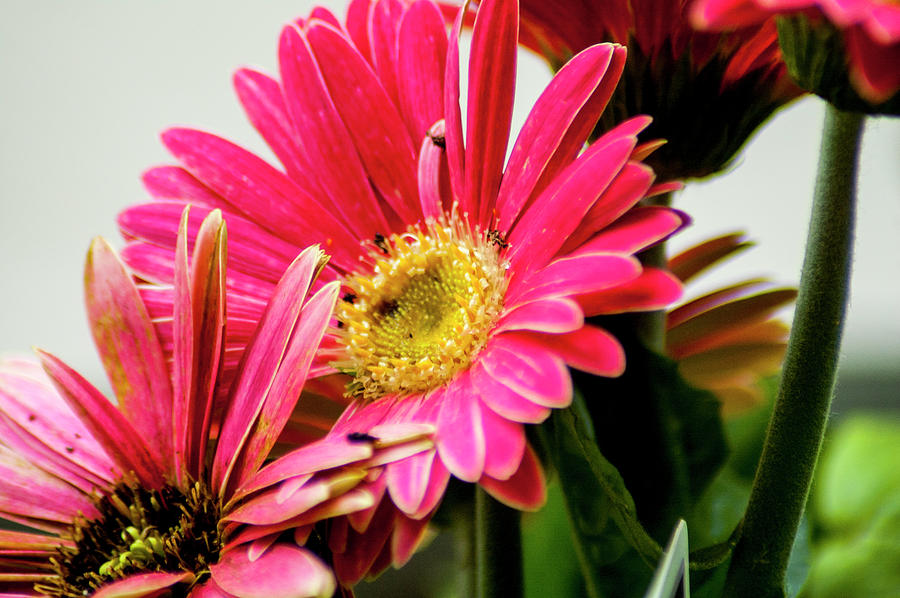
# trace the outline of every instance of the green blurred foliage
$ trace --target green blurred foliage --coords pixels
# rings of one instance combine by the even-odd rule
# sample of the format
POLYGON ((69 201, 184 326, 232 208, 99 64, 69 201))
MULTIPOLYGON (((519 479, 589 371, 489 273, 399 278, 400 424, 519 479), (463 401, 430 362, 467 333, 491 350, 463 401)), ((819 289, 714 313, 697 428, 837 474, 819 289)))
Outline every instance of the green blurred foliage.
POLYGON ((900 417, 894 416, 858 414, 843 421, 830 432, 822 455, 809 509, 812 530, 812 564, 808 581, 801 593, 802 598, 841 598, 859 596, 870 598, 897 598, 900 594, 900 417))

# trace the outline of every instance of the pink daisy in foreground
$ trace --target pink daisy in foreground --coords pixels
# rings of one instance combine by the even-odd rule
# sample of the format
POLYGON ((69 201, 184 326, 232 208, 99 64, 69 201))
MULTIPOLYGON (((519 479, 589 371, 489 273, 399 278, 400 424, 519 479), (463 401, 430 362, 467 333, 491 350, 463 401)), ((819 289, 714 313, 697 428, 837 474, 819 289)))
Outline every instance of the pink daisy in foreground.
MULTIPOLYGON (((284 165, 282 172, 226 140, 197 130, 172 129, 162 139, 182 166, 155 168, 144 179, 157 201, 127 209, 119 219, 124 235, 132 241, 124 253, 126 261, 148 282, 171 284, 175 220, 185 202, 222 210, 231 235, 229 294, 240 298, 241 318, 228 323, 228 345, 239 348, 291 255, 306 244, 319 243, 332 257, 319 279, 341 282, 343 295, 311 371, 323 375, 341 372, 351 404, 330 434, 362 434, 387 423, 423 423, 435 426, 435 448, 387 466, 379 483, 405 517, 422 522, 436 508, 450 475, 479 484, 507 505, 535 509, 545 500, 544 475, 526 442, 523 424, 542 422, 553 409, 569 406, 573 392, 567 365, 603 376, 619 375, 625 366, 621 345, 604 329, 584 323, 587 316, 660 308, 680 296, 680 283, 665 271, 642 267, 633 254, 665 238, 683 225, 679 214, 667 208, 635 207, 641 199, 670 187, 654 185, 654 173, 640 161, 657 145, 639 146, 637 136, 651 121, 644 116, 628 120, 585 149, 584 144, 612 93, 625 62, 625 48, 607 43, 587 48, 560 70, 531 111, 506 161, 515 79, 518 21, 517 0, 483 2, 475 23, 469 67, 467 121, 464 133, 459 102, 459 17, 449 40, 439 8, 429 0, 352 2, 344 25, 322 8, 284 29, 279 46, 280 81, 244 68, 235 77, 238 94, 252 121, 284 165)), ((346 535, 333 541, 337 553, 359 533, 374 547, 390 532, 370 530, 374 510, 365 519, 350 517, 346 535)), ((351 554, 350 580, 366 568, 351 554)), ((167 290, 146 291, 164 304, 167 290)), ((351 541, 348 550, 368 551, 351 541)))
MULTIPOLYGON (((851 82, 861 96, 873 104, 885 102, 900 91, 900 4, 893 0, 698 0, 692 7, 692 18, 697 26, 707 29, 725 30, 757 24, 776 15, 785 16, 806 15, 812 22, 812 28, 823 18, 841 31, 851 82)), ((829 80, 835 74, 827 72, 824 77, 829 80)), ((808 53, 809 48, 802 46, 799 51, 808 53)), ((824 58, 820 57, 815 61, 821 64, 824 58)))
POLYGON ((178 238, 174 292, 174 347, 171 380, 152 324, 132 280, 109 246, 100 239, 91 245, 86 268, 86 295, 93 332, 118 400, 118 407, 55 356, 38 351, 42 367, 29 359, 0 361, 0 516, 36 529, 37 533, 0 531, 0 581, 3 596, 114 597, 128 596, 277 597, 331 596, 337 586, 329 567, 305 546, 317 521, 372 506, 375 496, 361 488, 372 467, 391 453, 416 450, 415 433, 382 429, 377 444, 335 437, 299 449, 264 467, 264 461, 299 395, 316 348, 326 328, 338 291, 337 283, 326 284, 315 294, 306 293, 323 260, 318 248, 305 249, 287 269, 262 316, 257 333, 248 346, 220 418, 213 406, 224 344, 225 226, 215 211, 202 224, 190 261, 184 225, 178 238), (389 438, 415 440, 387 448, 389 438))

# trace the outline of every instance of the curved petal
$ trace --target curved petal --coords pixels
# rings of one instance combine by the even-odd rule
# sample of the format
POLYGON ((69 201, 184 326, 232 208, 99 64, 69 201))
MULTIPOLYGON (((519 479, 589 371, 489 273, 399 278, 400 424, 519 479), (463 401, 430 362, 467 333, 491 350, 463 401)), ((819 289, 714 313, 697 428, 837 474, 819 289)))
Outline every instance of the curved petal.
POLYGON ((172 390, 166 363, 152 323, 131 276, 113 250, 104 240, 97 238, 92 242, 85 265, 85 299, 93 336, 122 413, 147 443, 146 447, 157 457, 163 471, 174 472, 174 452, 171 426, 172 418, 172 390))
POLYGON ((451 473, 464 481, 475 482, 480 478, 483 472, 485 457, 485 443, 480 404, 471 391, 468 373, 463 373, 449 383, 440 399, 440 410, 438 416, 435 442, 440 458, 451 473))
POLYGON ((154 572, 128 576, 124 579, 105 585, 93 594, 93 598, 137 598, 155 596, 161 591, 179 583, 189 583, 195 576, 189 572, 170 573, 166 572, 154 572))
POLYGON ((644 268, 642 274, 633 280, 613 288, 580 296, 577 299, 586 316, 621 313, 636 311, 646 311, 665 308, 681 297, 683 289, 680 281, 668 271, 652 268, 644 268))
POLYGON ((401 21, 398 34, 398 81, 400 105, 413 141, 418 142, 435 122, 443 118, 443 75, 446 62, 448 40, 443 18, 435 4, 429 0, 417 0, 406 10, 401 21))
POLYGON ((584 317, 580 306, 573 300, 562 297, 551 297, 520 303, 504 313, 500 318, 494 330, 495 333, 517 330, 529 330, 552 333, 564 333, 576 330, 584 324, 584 317))
POLYGON ((569 406, 572 396, 572 385, 570 376, 563 359, 549 351, 526 345, 510 334, 502 334, 492 340, 493 347, 486 349, 482 361, 484 370, 494 379, 529 400, 544 407, 557 408, 569 406))
POLYGON ((472 367, 470 371, 472 382, 473 390, 479 394, 482 402, 495 412, 512 421, 524 423, 539 423, 545 420, 550 414, 550 409, 534 402, 495 379, 486 372, 482 365, 478 364, 472 367))
POLYGON ((247 547, 240 547, 225 553, 216 564, 210 565, 210 571, 214 582, 224 590, 241 598, 330 598, 337 587, 334 578, 328 567, 308 550, 282 543, 273 546, 264 554, 255 560, 250 560, 247 547))
POLYGON ((479 483, 486 491, 499 501, 513 508, 525 511, 535 511, 541 508, 546 501, 546 485, 544 473, 536 456, 531 446, 527 446, 517 472, 506 480, 499 480, 486 476, 482 477, 479 483))

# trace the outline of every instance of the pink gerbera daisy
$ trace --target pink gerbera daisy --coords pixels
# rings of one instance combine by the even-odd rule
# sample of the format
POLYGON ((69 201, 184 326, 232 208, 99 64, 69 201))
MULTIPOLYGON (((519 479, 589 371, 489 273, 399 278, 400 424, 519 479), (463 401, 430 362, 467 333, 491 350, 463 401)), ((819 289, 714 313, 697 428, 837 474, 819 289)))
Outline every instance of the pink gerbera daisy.
MULTIPOLYGON (((842 33, 851 82, 861 96, 873 104, 885 102, 900 91, 900 4, 891 0, 699 0, 692 7, 692 18, 697 25, 704 28, 721 30, 754 25, 774 16, 806 15, 818 21, 823 17, 842 33)), ((826 73, 825 79, 833 78, 833 73, 826 73)), ((820 56, 818 63, 824 62, 820 56)), ((809 51, 804 47, 801 52, 809 51)))
MULTIPOLYGON (((608 43, 587 48, 561 69, 532 109, 506 161, 515 78, 518 22, 517 0, 483 2, 475 23, 469 67, 467 121, 464 134, 461 115, 458 35, 462 13, 448 39, 439 7, 429 1, 359 0, 351 4, 345 25, 322 8, 283 29, 279 49, 280 81, 251 70, 241 69, 234 78, 239 96, 252 121, 284 165, 283 172, 219 137, 195 130, 169 129, 162 139, 182 166, 151 169, 144 180, 157 201, 125 210, 119 221, 130 242, 124 259, 146 280, 171 284, 175 220, 185 202, 222 210, 232 236, 230 294, 240 297, 241 320, 229 321, 229 345, 240 347, 290 256, 307 243, 319 243, 332 257, 319 279, 340 282, 343 291, 334 322, 311 369, 316 374, 344 373, 350 405, 331 434, 359 434, 386 423, 426 423, 435 426, 435 449, 386 466, 385 492, 405 515, 420 521, 435 509, 450 475, 476 483, 512 507, 537 508, 544 500, 544 479, 533 453, 526 445, 523 424, 542 422, 554 408, 567 407, 573 394, 567 365, 603 376, 616 376, 625 368, 622 348, 607 331, 584 322, 586 316, 659 308, 680 296, 680 283, 665 271, 641 267, 634 254, 678 230, 683 218, 668 208, 634 207, 642 198, 670 187, 654 185, 654 172, 640 161, 650 151, 636 139, 651 119, 629 119, 585 149, 584 144, 612 93, 625 62, 625 49, 608 43)), ((357 520, 352 532, 369 529, 357 520)))
MULTIPOLYGON (((338 295, 338 283, 325 284, 315 295, 306 293, 323 260, 317 247, 305 250, 286 270, 241 361, 225 410, 213 410, 224 343, 225 227, 216 211, 202 223, 189 268, 185 225, 178 238, 174 292, 174 345, 171 382, 155 330, 128 272, 102 239, 92 244, 86 267, 86 295, 92 328, 119 405, 107 401, 98 390, 54 356, 38 351, 42 368, 30 359, 0 361, 0 516, 34 528, 40 533, 0 531, 0 583, 4 596, 150 596, 279 597, 331 596, 337 586, 329 567, 304 545, 318 520, 370 507, 376 498, 358 485, 374 473, 366 469, 384 459, 388 440, 417 439, 411 431, 381 429, 378 443, 333 437, 299 449, 264 467, 263 463, 294 406, 338 295)), ((428 440, 394 445, 390 452, 416 451, 428 440)))

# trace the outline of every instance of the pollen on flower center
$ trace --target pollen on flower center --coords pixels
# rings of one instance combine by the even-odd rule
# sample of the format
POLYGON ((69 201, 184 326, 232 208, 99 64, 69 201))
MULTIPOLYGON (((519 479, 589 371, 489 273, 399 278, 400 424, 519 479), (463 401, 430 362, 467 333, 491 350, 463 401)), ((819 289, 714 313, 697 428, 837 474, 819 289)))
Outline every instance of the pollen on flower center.
POLYGON ((74 522, 70 534, 76 546, 60 548, 58 556, 50 559, 56 571, 55 579, 35 587, 44 595, 63 597, 85 596, 92 594, 103 585, 136 573, 158 571, 174 572, 187 571, 194 573, 199 582, 208 574, 208 565, 217 562, 222 545, 219 528, 220 509, 205 485, 197 481, 187 492, 173 486, 166 486, 158 490, 147 490, 134 483, 120 482, 113 491, 97 500, 97 509, 101 515, 93 519, 80 518, 74 522))
POLYGON ((354 396, 371 399, 394 393, 403 395, 435 388, 466 368, 485 344, 501 310, 506 286, 505 265, 500 256, 504 243, 497 233, 472 232, 454 213, 447 219, 410 229, 402 235, 377 236, 367 259, 367 269, 348 277, 344 284, 351 290, 338 305, 339 336, 346 348, 347 358, 333 365, 355 376, 347 391, 354 396))

